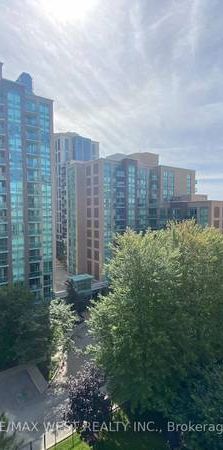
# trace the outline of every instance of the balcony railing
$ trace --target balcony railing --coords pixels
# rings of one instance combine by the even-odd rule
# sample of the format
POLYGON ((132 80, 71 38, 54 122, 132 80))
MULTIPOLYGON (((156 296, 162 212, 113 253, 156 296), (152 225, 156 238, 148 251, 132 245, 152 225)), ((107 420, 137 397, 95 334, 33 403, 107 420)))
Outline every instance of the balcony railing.
POLYGON ((38 255, 33 255, 35 256, 30 256, 29 259, 30 262, 36 261, 34 262, 38 261, 41 261, 42 260, 42 256, 38 255))
POLYGON ((31 285, 30 288, 31 291, 38 291, 42 289, 42 285, 41 284, 37 284, 35 285, 31 285))
POLYGON ((42 276, 42 271, 37 271, 39 272, 30 272, 29 277, 30 278, 37 278, 41 276, 42 276))
POLYGON ((30 250, 35 249, 41 248, 42 244, 38 242, 39 243, 30 243, 29 245, 29 249, 32 249, 30 250))
POLYGON ((32 223, 33 222, 41 222, 41 219, 39 215, 32 215, 34 216, 29 216, 28 219, 28 221, 32 223))
POLYGON ((0 277, 0 284, 4 284, 8 283, 8 281, 7 277, 0 277))
POLYGON ((38 123, 36 122, 32 122, 28 120, 26 120, 25 123, 26 126, 29 127, 34 128, 38 128, 38 123))

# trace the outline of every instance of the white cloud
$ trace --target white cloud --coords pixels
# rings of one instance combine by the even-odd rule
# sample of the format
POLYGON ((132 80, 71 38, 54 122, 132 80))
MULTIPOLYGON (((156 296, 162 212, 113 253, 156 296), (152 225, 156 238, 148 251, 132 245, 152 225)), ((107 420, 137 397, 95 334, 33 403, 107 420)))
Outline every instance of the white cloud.
MULTIPOLYGON (((219 195, 220 185, 213 181, 222 163, 223 134, 222 127, 223 108, 222 47, 223 32, 221 20, 223 9, 223 3, 218 0, 141 0, 97 0, 97 5, 85 12, 84 19, 78 20, 71 17, 67 21, 68 10, 60 12, 63 20, 46 14, 39 0, 27 0, 22 3, 18 0, 0 0, 0 59, 5 62, 4 72, 6 77, 15 79, 21 71, 28 71, 33 75, 36 92, 54 99, 56 130, 75 130, 100 141, 103 154, 122 151, 126 153, 140 149, 160 152, 163 162, 181 166, 193 167, 199 171, 210 171, 212 175, 200 184, 214 197, 219 195)), ((76 0, 76 4, 81 8, 82 0, 76 0)))

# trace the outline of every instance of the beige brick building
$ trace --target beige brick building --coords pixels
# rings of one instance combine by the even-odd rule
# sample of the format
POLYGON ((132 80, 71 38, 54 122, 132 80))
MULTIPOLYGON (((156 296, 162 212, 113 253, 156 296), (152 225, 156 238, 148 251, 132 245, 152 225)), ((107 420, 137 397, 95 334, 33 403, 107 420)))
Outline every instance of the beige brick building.
POLYGON ((68 239, 68 269, 71 274, 87 273, 99 280, 103 279, 105 261, 111 257, 110 244, 115 233, 122 233, 129 227, 137 231, 144 231, 149 228, 158 229, 166 226, 169 220, 181 220, 193 218, 203 226, 207 225, 222 229, 223 202, 207 200, 207 196, 196 194, 195 171, 187 169, 159 165, 159 156, 151 153, 137 153, 130 155, 116 154, 103 159, 83 162, 73 161, 67 165, 68 239))

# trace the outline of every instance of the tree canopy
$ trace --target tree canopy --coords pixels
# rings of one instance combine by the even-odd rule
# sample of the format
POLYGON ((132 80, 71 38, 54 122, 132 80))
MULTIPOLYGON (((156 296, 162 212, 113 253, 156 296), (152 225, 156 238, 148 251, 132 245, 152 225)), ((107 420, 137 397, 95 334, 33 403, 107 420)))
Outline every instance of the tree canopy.
POLYGON ((60 300, 53 300, 50 304, 43 301, 35 302, 32 293, 20 286, 9 286, 0 288, 0 302, 1 306, 0 313, 0 370, 6 369, 15 365, 33 361, 49 361, 60 347, 66 348, 69 340, 69 333, 73 327, 75 317, 71 310, 71 307, 60 300))
POLYGON ((22 441, 17 439, 16 433, 14 431, 13 433, 8 430, 9 426, 9 421, 7 417, 4 413, 0 413, 0 423, 1 427, 0 432, 0 450, 19 450, 20 447, 21 449, 22 441))
POLYGON ((72 377, 69 382, 69 406, 66 414, 66 418, 69 423, 75 424, 77 429, 81 432, 81 436, 89 443, 93 443, 95 441, 94 424, 96 421, 99 426, 104 422, 109 422, 111 418, 112 407, 110 399, 106 395, 102 388, 104 384, 104 378, 99 370, 91 363, 86 363, 82 369, 77 375, 76 378, 72 377))
MULTIPOLYGON (((221 389, 216 397, 211 413, 206 406, 207 402, 201 401, 202 395, 210 399, 208 392, 211 383, 218 384, 220 377, 218 372, 222 370, 223 308, 223 236, 219 231, 212 228, 203 229, 190 220, 179 224, 171 223, 167 229, 139 234, 129 230, 123 235, 117 236, 113 251, 113 258, 108 267, 108 274, 111 281, 111 292, 93 306, 89 325, 95 341, 92 351, 97 363, 104 369, 108 382, 108 387, 114 400, 120 403, 129 402, 133 410, 148 411, 157 411, 170 420, 189 420, 191 408, 194 412, 190 420, 219 419, 221 413, 223 394, 221 389)), ((215 442, 211 448, 219 448, 216 433, 208 436, 215 442)), ((210 448, 210 443, 201 448, 210 448)))

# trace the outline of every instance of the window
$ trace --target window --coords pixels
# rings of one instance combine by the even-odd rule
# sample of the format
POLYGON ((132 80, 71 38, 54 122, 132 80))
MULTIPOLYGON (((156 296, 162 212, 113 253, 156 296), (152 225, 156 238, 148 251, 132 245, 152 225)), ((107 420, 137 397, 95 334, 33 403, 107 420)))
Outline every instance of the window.
POLYGON ((95 228, 99 228, 99 221, 98 220, 94 220, 94 226, 95 228))
POLYGON ((87 239, 87 247, 91 247, 92 243, 91 239, 87 239))
POLYGON ((98 187, 94 187, 94 195, 98 195, 99 192, 99 188, 98 187))
POLYGON ((87 176, 91 175, 91 168, 89 165, 86 169, 86 175, 89 175, 87 176))
POLYGON ((97 219, 99 216, 99 208, 94 208, 94 215, 97 219))
POLYGON ((91 217, 91 208, 87 208, 87 216, 88 218, 91 217))
POLYGON ((219 218, 220 216, 220 208, 218 207, 214 207, 214 217, 219 218))
POLYGON ((94 246, 97 250, 99 247, 99 241, 96 241, 95 239, 94 244, 94 246))
POLYGON ((0 253, 0 266, 3 266, 8 265, 8 253, 0 253))
POLYGON ((208 207, 201 207, 200 210, 200 219, 199 221, 201 225, 205 227, 206 226, 208 225, 208 207))
POLYGON ((99 169, 98 164, 94 164, 94 167, 93 168, 94 174, 98 174, 99 169))
POLYGON ((99 232, 100 231, 96 230, 94 232, 94 236, 97 240, 99 237, 99 232))
POLYGON ((97 261, 99 261, 99 251, 94 251, 94 259, 97 261))
POLYGON ((91 259, 92 255, 91 249, 87 249, 87 258, 91 259))
POLYGON ((187 175, 186 182, 186 188, 187 194, 190 194, 191 192, 191 175, 187 175))
POLYGON ((91 230, 87 230, 87 237, 91 238, 92 236, 92 231, 91 230))
POLYGON ((97 263, 95 263, 94 267, 95 271, 94 269, 95 277, 97 279, 99 279, 99 264, 97 263))
POLYGON ((91 274, 92 272, 92 265, 91 261, 87 261, 87 270, 88 274, 91 274))
POLYGON ((0 251, 7 251, 7 239, 0 239, 0 251))

